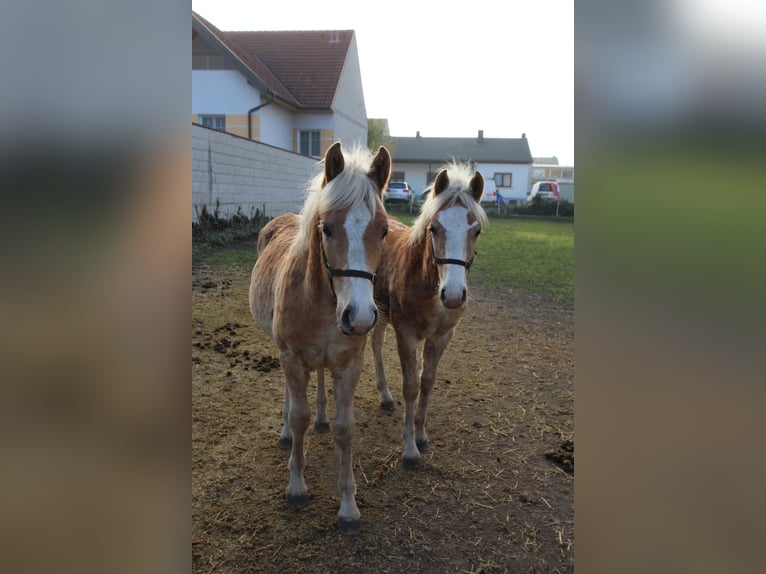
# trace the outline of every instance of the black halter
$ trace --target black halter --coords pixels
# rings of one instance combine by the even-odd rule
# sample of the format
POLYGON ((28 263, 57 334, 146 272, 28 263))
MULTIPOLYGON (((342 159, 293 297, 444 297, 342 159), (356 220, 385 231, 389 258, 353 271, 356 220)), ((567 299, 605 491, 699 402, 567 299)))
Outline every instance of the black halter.
POLYGON ((474 250, 474 256, 469 261, 465 261, 457 259, 447 258, 440 258, 436 257, 432 240, 431 242, 432 254, 437 265, 441 265, 450 264, 456 265, 464 267, 469 272, 475 256, 478 252, 474 250))
POLYGON ((464 267, 468 272, 473 262, 473 257, 470 261, 465 261, 457 259, 445 258, 447 259, 438 258, 434 256, 435 261, 437 265, 442 265, 449 264, 458 265, 464 267))
POLYGON ((377 278, 376 274, 365 271, 350 269, 342 269, 332 268, 329 264, 324 247, 324 243, 320 237, 320 241, 324 265, 328 271, 331 287, 333 284, 333 277, 356 277, 370 280, 374 285, 377 278))

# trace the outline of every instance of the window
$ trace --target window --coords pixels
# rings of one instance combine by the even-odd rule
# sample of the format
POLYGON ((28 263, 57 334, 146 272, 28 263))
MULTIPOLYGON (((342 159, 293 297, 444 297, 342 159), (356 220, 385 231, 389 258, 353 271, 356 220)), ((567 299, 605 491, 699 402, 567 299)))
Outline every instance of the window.
POLYGON ((494 179, 496 187, 512 187, 512 173, 494 173, 494 179))
POLYGON ((298 152, 302 154, 314 157, 320 157, 320 130, 298 130, 299 138, 298 136, 299 147, 298 152))
POLYGON ((199 123, 204 126, 218 130, 225 131, 225 115, 199 115, 199 123))

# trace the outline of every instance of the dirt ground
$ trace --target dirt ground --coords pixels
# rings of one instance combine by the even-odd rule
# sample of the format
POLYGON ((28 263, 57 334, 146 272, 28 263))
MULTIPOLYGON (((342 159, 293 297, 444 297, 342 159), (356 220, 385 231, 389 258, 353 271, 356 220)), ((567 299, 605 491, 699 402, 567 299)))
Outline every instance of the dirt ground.
MULTIPOLYGON (((283 375, 273 343, 254 325, 247 305, 250 267, 215 263, 204 257, 196 259, 193 266, 192 357, 193 406, 192 501, 193 507, 192 560, 194 573, 297 572, 545 573, 574 572, 574 319, 571 305, 484 289, 469 278, 468 308, 439 366, 427 423, 430 445, 418 470, 406 470, 402 464, 402 399, 395 340, 389 326, 385 347, 388 380, 397 403, 394 413, 380 409, 369 345, 355 400, 356 431, 353 449, 358 505, 362 515, 362 532, 356 537, 341 537, 336 528, 338 461, 332 434, 316 434, 311 425, 307 434, 306 477, 310 499, 308 508, 287 509, 284 500, 289 452, 277 449, 284 389, 283 375)), ((252 240, 229 249, 256 249, 252 240)), ((333 418, 331 397, 327 413, 333 418)))

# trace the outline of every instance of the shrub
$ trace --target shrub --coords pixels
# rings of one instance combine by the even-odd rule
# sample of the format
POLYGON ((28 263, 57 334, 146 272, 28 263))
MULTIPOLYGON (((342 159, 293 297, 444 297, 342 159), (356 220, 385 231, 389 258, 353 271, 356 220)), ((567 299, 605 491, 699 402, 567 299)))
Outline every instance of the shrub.
POLYGON ((524 215, 553 216, 557 215, 557 206, 558 208, 558 216, 567 217, 574 217, 574 204, 565 199, 561 199, 560 201, 535 197, 533 201, 528 205, 519 205, 511 209, 514 214, 524 215))
POLYGON ((223 217, 220 213, 220 202, 216 200, 216 206, 211 214, 205 205, 199 210, 196 205, 197 221, 192 223, 192 233, 193 251, 213 246, 224 246, 239 240, 255 236, 270 218, 265 217, 265 209, 252 208, 249 216, 242 212, 242 208, 238 207, 237 212, 229 217, 223 217))

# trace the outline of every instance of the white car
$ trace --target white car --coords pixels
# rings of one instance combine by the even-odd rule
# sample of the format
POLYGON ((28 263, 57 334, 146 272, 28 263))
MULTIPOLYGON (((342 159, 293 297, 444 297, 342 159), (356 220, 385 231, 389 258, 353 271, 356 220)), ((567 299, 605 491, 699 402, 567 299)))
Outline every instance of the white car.
POLYGON ((390 181, 384 195, 384 201, 401 202, 409 203, 414 192, 406 181, 390 181))
POLYGON ((542 200, 549 199, 555 200, 560 199, 560 192, 558 183, 554 181, 539 181, 534 184, 527 198, 527 203, 530 204, 537 198, 542 200))
POLYGON ((481 199, 481 203, 497 203, 497 191, 495 181, 492 179, 485 179, 484 183, 484 187, 483 194, 481 199))

